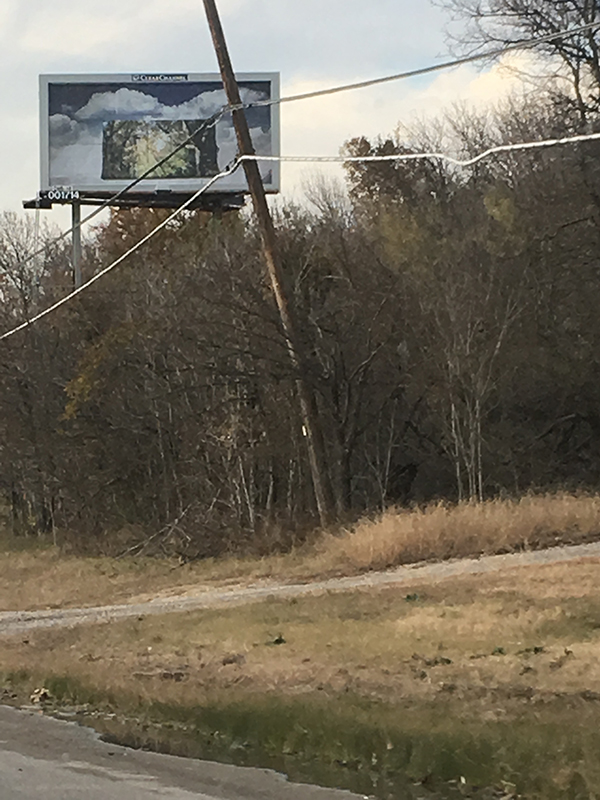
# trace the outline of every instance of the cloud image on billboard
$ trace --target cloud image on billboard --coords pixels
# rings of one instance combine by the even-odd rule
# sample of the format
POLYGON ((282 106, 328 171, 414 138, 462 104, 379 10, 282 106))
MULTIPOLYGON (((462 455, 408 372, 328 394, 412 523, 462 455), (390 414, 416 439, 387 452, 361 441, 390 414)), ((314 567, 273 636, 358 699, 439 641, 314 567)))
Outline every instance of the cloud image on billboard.
MULTIPOLYGON (((54 186, 73 186, 81 190, 109 188, 112 181, 128 181, 139 176, 182 143, 207 119, 227 105, 225 94, 219 82, 188 82, 174 84, 146 83, 49 83, 48 90, 49 125, 49 185, 54 186)), ((207 131, 201 132, 147 179, 151 182, 171 183, 180 190, 186 189, 186 181, 197 185, 224 169, 236 155, 237 143, 231 117, 228 113, 207 131)), ((260 155, 272 155, 271 108, 265 106, 246 110, 255 151, 260 155)), ((270 98, 269 81, 240 82, 241 102, 252 103, 270 98)), ((218 187, 223 190, 240 184, 240 176, 230 176, 218 187)), ((259 164, 266 187, 272 180, 271 168, 259 164)))

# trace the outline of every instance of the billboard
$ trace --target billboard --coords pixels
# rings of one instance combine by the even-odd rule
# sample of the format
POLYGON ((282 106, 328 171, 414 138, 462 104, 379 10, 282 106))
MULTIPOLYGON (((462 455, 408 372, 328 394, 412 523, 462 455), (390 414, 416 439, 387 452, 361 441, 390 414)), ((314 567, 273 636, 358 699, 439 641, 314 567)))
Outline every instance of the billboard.
MULTIPOLYGON (((220 76, 216 74, 122 74, 118 75, 40 75, 41 190, 46 191, 60 187, 90 194, 118 192, 178 147, 177 153, 135 188, 135 192, 154 192, 158 190, 187 193, 196 191, 228 165, 237 154, 237 142, 230 112, 226 114, 212 127, 202 131, 202 123, 228 104, 220 76)), ((279 105, 249 107, 246 114, 254 147, 258 155, 279 155, 279 105)), ((279 99, 279 75, 275 73, 244 73, 237 76, 242 103, 253 103, 279 99)), ((234 173, 216 182, 209 191, 238 193, 248 191, 242 167, 234 173)), ((278 192, 280 187, 279 163, 258 161, 266 192, 278 192)))

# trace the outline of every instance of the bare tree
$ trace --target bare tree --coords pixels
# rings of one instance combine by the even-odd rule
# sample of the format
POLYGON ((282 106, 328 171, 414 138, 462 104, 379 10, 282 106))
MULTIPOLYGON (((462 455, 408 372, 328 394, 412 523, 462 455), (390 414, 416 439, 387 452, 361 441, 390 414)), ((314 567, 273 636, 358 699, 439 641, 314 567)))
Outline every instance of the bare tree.
MULTIPOLYGON (((600 2, 596 0, 439 0, 438 4, 452 12, 457 19, 468 21, 466 31, 462 29, 452 37, 461 50, 470 52, 490 44, 499 45, 516 43, 524 39, 547 36, 562 31, 600 21, 600 2)), ((569 87, 565 94, 572 94, 582 121, 598 111, 600 100, 600 28, 593 28, 575 35, 540 44, 537 50, 546 60, 546 74, 566 79, 569 87)))

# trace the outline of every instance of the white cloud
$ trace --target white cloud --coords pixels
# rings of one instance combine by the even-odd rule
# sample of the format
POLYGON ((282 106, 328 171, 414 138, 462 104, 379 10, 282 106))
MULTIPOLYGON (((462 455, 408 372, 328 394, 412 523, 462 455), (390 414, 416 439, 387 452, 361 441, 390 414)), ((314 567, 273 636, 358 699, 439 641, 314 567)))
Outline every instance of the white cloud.
MULTIPOLYGON (((22 15, 18 34, 20 47, 32 53, 55 53, 58 43, 62 57, 89 56, 107 50, 114 52, 116 47, 128 49, 124 53, 134 50, 138 44, 149 45, 152 40, 159 38, 164 27, 176 26, 184 21, 189 25, 190 19, 196 19, 199 29, 204 22, 198 0, 171 0, 167 3, 163 0, 104 0, 100 3, 95 0, 79 0, 76 4, 69 0, 2 0, 2 3, 11 2, 14 8, 35 5, 35 11, 22 15)), ((5 9, 0 14, 6 16, 5 9)))
MULTIPOLYGON (((522 83, 517 70, 533 68, 534 60, 531 54, 512 54, 481 74, 471 65, 440 73, 427 85, 421 88, 408 81, 393 82, 376 87, 282 105, 282 152, 288 155, 337 155, 344 142, 352 138, 364 135, 368 138, 390 135, 400 122, 436 116, 448 109, 451 104, 462 101, 480 108, 498 101, 514 92, 522 83)), ((297 198, 302 192, 302 185, 307 176, 319 171, 336 177, 343 177, 343 169, 337 165, 282 164, 282 186, 284 191, 297 198)), ((324 82, 298 82, 285 87, 285 94, 305 93, 326 87, 324 82)))
POLYGON ((53 3, 48 3, 31 16, 30 22, 19 37, 20 46, 28 52, 49 53, 55 52, 57 40, 59 41, 63 57, 84 55, 112 44, 116 40, 122 40, 126 37, 128 29, 126 22, 121 15, 110 15, 102 13, 103 6, 98 4, 92 12, 84 8, 71 8, 67 20, 57 13, 53 3))
MULTIPOLYGON (((227 103, 226 95, 223 89, 206 92, 178 105, 163 104, 157 98, 143 91, 121 88, 114 92, 99 92, 91 96, 87 104, 73 114, 77 121, 106 120, 111 118, 124 119, 142 118, 171 120, 184 119, 206 119, 222 109, 227 103)), ((245 88, 240 88, 240 96, 243 103, 253 103, 266 98, 264 94, 245 88)))
POLYGON ((220 110, 227 105, 227 99, 224 90, 217 90, 205 93, 177 106, 170 107, 165 105, 161 111, 161 117, 168 119, 204 119, 209 117, 220 110))
POLYGON ((49 128, 50 138, 55 147, 63 147, 75 143, 79 135, 77 122, 63 114, 54 114, 49 121, 49 128))
POLYGON ((522 73, 528 73, 536 69, 536 58, 531 52, 515 53, 508 54, 486 70, 479 72, 472 66, 465 66, 449 71, 441 73, 415 101, 421 111, 427 110, 430 104, 434 104, 439 110, 451 103, 462 101, 476 107, 489 106, 523 87, 522 73))
POLYGON ((141 116, 153 116, 160 113, 161 104, 157 99, 146 93, 125 88, 121 88, 114 92, 102 92, 92 95, 87 104, 77 111, 74 115, 78 121, 91 120, 105 120, 113 117, 118 118, 124 116, 128 117, 132 115, 141 116))
MULTIPOLYGON (((3 117, 0 139, 3 181, 0 187, 0 208, 18 208, 23 198, 33 196, 38 188, 37 121, 37 77, 39 73, 70 73, 166 71, 215 71, 216 63, 201 2, 195 0, 67 0, 0 0, 0 65, 6 78, 0 87, 3 117)), ((444 13, 427 2, 408 0, 304 0, 218 0, 235 67, 238 71, 281 70, 284 93, 386 74, 431 63, 445 51, 443 37, 444 13)), ((436 113, 459 98, 481 104, 505 94, 518 79, 501 75, 497 66, 480 74, 475 69, 466 67, 430 79, 407 82, 282 107, 282 146, 285 153, 336 153, 345 139, 362 134, 372 137, 393 131, 398 121, 436 113)), ((284 191, 298 196, 302 171, 312 171, 314 167, 284 166, 284 191)), ((181 109, 182 115, 195 117, 197 109, 181 109)), ((230 137, 233 154, 236 142, 230 137)))
POLYGON ((18 0, 3 0, 3 2, 0 6, 0 30, 7 29, 17 7, 18 0))
POLYGON ((248 5, 248 0, 221 0, 219 7, 220 16, 224 17, 231 17, 239 13, 243 8, 243 7, 248 5))

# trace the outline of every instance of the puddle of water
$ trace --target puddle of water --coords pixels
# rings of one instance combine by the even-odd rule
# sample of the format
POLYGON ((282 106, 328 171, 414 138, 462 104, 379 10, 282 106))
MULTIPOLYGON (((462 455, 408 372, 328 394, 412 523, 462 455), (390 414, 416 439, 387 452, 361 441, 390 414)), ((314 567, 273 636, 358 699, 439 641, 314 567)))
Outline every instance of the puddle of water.
MULTIPOLYGON (((55 701, 47 712, 76 719, 115 743, 171 754, 254 767, 270 768, 288 775, 291 780, 345 789, 382 800, 451 800, 463 796, 479 800, 589 800, 600 797, 600 703, 596 696, 548 697, 539 703, 528 698, 512 704, 488 696, 479 708, 451 695, 429 703, 398 699, 394 706, 349 694, 326 696, 320 693, 297 696, 242 694, 215 698, 212 702, 193 707, 161 703, 143 703, 129 696, 110 697, 66 677, 53 676, 45 684, 55 701)), ((13 686, 20 676, 12 675, 13 686)))
POLYGON ((291 781, 349 790, 358 794, 389 800, 427 798, 456 798, 464 796, 455 785, 448 784, 442 792, 426 788, 425 783, 411 781, 406 775, 372 761, 366 763, 357 758, 342 759, 332 762, 324 758, 299 752, 277 753, 259 744, 232 740, 228 734, 218 730, 208 733, 204 730, 190 726, 185 730, 175 730, 167 723, 143 723, 136 720, 80 715, 80 721, 98 731, 105 741, 140 749, 249 767, 266 768, 285 774, 291 781))
POLYGON ((365 722, 365 701, 356 701, 356 714, 348 717, 348 706, 339 714, 334 700, 317 708, 275 698, 263 698, 261 703, 254 701, 226 706, 174 710, 155 706, 142 718, 126 718, 112 714, 80 714, 79 719, 113 742, 171 754, 249 766, 270 768, 288 775, 290 780, 346 789, 383 800, 451 800, 462 796, 482 800, 521 798, 541 800, 593 800, 600 791, 600 714, 595 713, 583 725, 580 712, 554 719, 552 714, 533 712, 516 722, 487 724, 446 719, 442 708, 429 729, 405 716, 407 709, 382 709, 381 726, 365 722))

